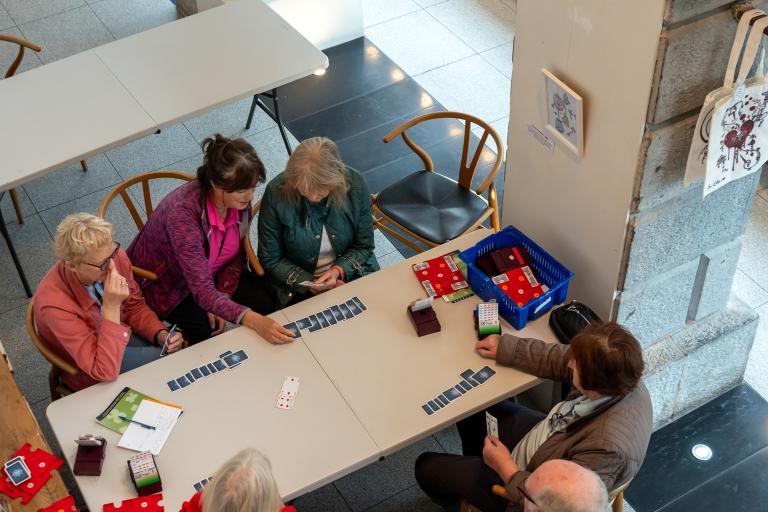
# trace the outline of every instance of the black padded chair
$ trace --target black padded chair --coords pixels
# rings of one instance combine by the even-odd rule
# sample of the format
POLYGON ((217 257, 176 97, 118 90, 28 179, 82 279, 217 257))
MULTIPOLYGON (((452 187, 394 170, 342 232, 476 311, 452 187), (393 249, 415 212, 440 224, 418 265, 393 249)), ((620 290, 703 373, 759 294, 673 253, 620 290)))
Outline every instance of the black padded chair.
POLYGON ((398 136, 402 136, 404 141, 422 160, 425 168, 409 175, 372 196, 374 220, 374 226, 390 234, 408 246, 418 251, 441 244, 478 227, 489 218, 492 230, 499 231, 498 202, 494 181, 502 162, 503 145, 497 132, 487 123, 471 115, 455 112, 433 112, 411 119, 385 136, 383 140, 386 144, 398 136), (407 130, 420 123, 443 118, 457 119, 464 122, 463 145, 457 181, 436 172, 431 157, 409 138, 407 130), (479 186, 473 190, 471 184, 489 135, 496 145, 496 158, 488 174, 479 186), (470 156, 471 134, 472 123, 483 129, 479 143, 470 156), (487 189, 487 199, 482 195, 487 189))

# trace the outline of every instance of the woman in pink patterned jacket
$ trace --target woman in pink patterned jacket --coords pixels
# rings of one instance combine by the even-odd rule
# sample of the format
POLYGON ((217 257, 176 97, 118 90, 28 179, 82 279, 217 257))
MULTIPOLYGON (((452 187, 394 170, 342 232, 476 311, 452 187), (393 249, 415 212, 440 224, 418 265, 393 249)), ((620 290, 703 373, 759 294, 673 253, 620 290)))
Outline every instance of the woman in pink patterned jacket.
POLYGON ((217 134, 202 143, 204 162, 197 172, 197 179, 181 186, 167 195, 156 208, 143 229, 133 241, 127 251, 133 264, 157 274, 158 280, 138 279, 146 301, 161 319, 178 324, 190 342, 196 343, 225 331, 225 321, 249 326, 272 343, 292 342, 292 333, 265 315, 273 311, 273 305, 262 279, 245 269, 246 259, 243 242, 249 231, 251 216, 251 203, 256 185, 265 180, 265 168, 251 145, 243 139, 230 139, 217 134))

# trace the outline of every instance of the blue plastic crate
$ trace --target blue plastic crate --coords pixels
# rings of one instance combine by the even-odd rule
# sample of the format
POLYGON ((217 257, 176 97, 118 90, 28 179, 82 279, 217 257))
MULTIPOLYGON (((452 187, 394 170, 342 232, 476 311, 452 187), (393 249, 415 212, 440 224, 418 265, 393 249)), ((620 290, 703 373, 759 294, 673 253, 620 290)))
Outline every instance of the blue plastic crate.
POLYGON ((536 319, 557 304, 564 302, 566 298, 569 284, 574 274, 533 241, 514 227, 510 226, 485 238, 472 247, 460 253, 459 257, 467 264, 467 280, 475 294, 485 301, 494 299, 498 302, 501 316, 516 329, 521 330, 529 320, 536 319), (503 247, 514 247, 523 245, 531 259, 531 264, 540 283, 545 284, 549 289, 544 295, 528 302, 525 306, 519 307, 506 295, 498 287, 491 279, 475 266, 475 261, 478 256, 503 247))

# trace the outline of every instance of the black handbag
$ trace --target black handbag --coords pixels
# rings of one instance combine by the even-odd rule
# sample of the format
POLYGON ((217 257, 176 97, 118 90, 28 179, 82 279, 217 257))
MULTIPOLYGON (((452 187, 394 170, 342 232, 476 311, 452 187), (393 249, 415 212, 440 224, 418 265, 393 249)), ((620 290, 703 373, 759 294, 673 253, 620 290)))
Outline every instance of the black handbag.
POLYGON ((549 325, 561 343, 566 344, 570 344, 571 340, 586 327, 594 322, 601 322, 600 317, 590 308, 584 304, 574 300, 569 303, 561 306, 552 311, 549 319, 549 325))

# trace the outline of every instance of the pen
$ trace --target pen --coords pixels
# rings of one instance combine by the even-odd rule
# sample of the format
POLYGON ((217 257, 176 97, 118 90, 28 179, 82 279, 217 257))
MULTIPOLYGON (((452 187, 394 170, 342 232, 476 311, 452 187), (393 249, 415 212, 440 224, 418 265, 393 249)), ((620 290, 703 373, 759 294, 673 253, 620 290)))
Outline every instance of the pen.
POLYGON ((157 430, 155 426, 150 425, 134 420, 124 416, 120 415, 119 418, 125 421, 136 424, 142 427, 153 430, 157 430))
POLYGON ((173 336, 174 335, 177 328, 177 324, 174 324, 170 329, 166 338, 160 354, 162 356, 166 355, 167 351, 167 345, 169 341, 173 336))

